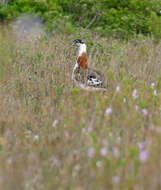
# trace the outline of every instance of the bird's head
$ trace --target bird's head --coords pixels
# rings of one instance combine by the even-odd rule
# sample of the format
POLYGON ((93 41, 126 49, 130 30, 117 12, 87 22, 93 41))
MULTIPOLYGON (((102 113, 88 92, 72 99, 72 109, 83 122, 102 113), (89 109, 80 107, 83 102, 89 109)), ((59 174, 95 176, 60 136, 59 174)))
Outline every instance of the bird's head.
POLYGON ((82 53, 86 52, 86 45, 84 41, 80 39, 76 39, 73 41, 73 45, 75 45, 78 49, 78 53, 79 57, 82 53))
POLYGON ((85 42, 83 40, 79 39, 75 39, 74 41, 73 39, 73 44, 77 47, 79 48, 80 47, 83 45, 85 45, 85 42))

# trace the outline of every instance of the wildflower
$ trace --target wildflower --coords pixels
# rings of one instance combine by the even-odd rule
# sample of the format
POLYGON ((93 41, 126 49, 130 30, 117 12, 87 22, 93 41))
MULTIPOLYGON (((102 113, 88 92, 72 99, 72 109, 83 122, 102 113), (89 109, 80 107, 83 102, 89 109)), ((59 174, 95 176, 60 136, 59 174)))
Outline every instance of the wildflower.
POLYGON ((92 146, 90 149, 89 147, 88 153, 87 153, 89 158, 92 158, 93 157, 95 153, 95 150, 92 146))
POLYGON ((133 98, 136 99, 138 98, 138 94, 137 89, 134 89, 132 93, 133 98))
POLYGON ((116 92, 119 92, 120 90, 120 86, 117 86, 116 88, 116 92))
POLYGON ((142 113, 145 115, 149 114, 148 113, 147 109, 143 108, 145 109, 142 109, 142 113))
POLYGON ((154 88, 155 84, 153 81, 151 84, 151 88, 154 88))
POLYGON ((75 165, 74 170, 79 171, 81 168, 80 164, 76 164, 78 165, 75 165))
POLYGON ((54 127, 58 124, 58 120, 54 120, 52 124, 52 127, 54 127))
POLYGON ((101 168, 103 164, 102 163, 101 161, 97 161, 96 164, 97 167, 100 168, 101 168))
POLYGON ((143 142, 139 142, 137 143, 139 150, 141 150, 145 147, 145 143, 143 142))
POLYGON ((34 135, 34 140, 39 140, 39 135, 34 135))
POLYGON ((126 98, 123 98, 123 102, 126 103, 126 98))
POLYGON ((107 116, 111 114, 112 113, 112 109, 109 107, 108 107, 105 112, 105 116, 107 116))
POLYGON ((117 157, 120 155, 120 152, 118 148, 116 147, 114 147, 113 150, 113 154, 116 158, 117 157))
POLYGON ((106 156, 108 151, 107 148, 108 147, 102 147, 100 151, 100 155, 102 156, 106 156))
POLYGON ((157 90, 154 90, 153 93, 154 96, 158 95, 157 94, 157 90))
POLYGON ((120 180, 120 176, 116 175, 112 177, 113 184, 114 182, 115 184, 119 182, 120 180))
POLYGON ((138 111, 139 107, 138 105, 135 105, 135 110, 138 111))
POLYGON ((102 142, 103 145, 107 147, 108 145, 108 143, 106 139, 103 139, 102 142))
POLYGON ((139 154, 139 158, 142 163, 145 163, 147 160, 149 156, 149 151, 146 149, 142 149, 144 150, 141 150, 139 154))

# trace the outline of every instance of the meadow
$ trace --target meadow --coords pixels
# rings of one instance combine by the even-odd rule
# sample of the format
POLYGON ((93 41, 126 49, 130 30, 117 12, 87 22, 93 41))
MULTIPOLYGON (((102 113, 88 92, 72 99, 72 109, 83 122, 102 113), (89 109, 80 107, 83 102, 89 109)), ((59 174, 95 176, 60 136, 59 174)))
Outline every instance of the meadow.
POLYGON ((161 186, 161 43, 154 43, 152 38, 140 36, 127 41, 122 41, 117 39, 102 37, 96 34, 92 34, 82 31, 80 36, 75 36, 58 33, 49 34, 42 36, 38 35, 26 41, 16 39, 8 28, 0 25, 0 149, 0 189, 11 190, 92 190, 159 190, 161 186), (71 79, 71 75, 76 56, 76 51, 70 40, 75 37, 81 37, 87 42, 89 65, 95 68, 102 70, 108 79, 108 88, 106 92, 91 92, 82 90, 76 87, 71 79))

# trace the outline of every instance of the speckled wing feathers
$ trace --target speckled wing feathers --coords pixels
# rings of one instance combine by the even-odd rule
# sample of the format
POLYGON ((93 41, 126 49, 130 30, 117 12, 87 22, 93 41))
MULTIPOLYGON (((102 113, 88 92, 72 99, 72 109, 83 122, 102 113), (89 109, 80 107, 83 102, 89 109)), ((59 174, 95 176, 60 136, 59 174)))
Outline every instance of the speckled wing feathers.
POLYGON ((74 76, 75 74, 75 80, 78 82, 82 82, 80 83, 87 85, 85 86, 90 86, 100 88, 106 88, 106 83, 104 75, 99 71, 91 68, 84 69, 80 68, 77 68, 75 71, 74 76))

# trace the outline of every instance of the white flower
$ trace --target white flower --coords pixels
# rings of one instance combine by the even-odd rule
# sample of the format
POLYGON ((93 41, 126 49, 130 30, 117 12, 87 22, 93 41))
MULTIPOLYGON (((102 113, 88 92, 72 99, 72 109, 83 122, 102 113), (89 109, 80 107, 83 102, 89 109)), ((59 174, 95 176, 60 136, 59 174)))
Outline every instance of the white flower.
POLYGON ((106 107, 105 116, 106 116, 110 115, 112 112, 112 110, 109 106, 107 109, 106 107))
POLYGON ((96 164, 97 167, 100 168, 101 168, 103 164, 102 163, 101 161, 97 161, 96 164))
POLYGON ((136 99, 138 98, 138 94, 137 89, 134 89, 132 93, 133 98, 136 99))
POLYGON ((119 92, 120 90, 120 86, 117 86, 116 88, 116 92, 119 92))
POLYGON ((39 140, 39 135, 34 135, 34 140, 39 140))
POLYGON ((151 88, 154 88, 155 84, 153 81, 151 84, 151 88))
POLYGON ((142 109, 142 113, 145 115, 149 114, 148 113, 147 109, 143 108, 145 109, 142 109))
POLYGON ((123 98, 123 102, 126 103, 126 98, 123 98))
POLYGON ((80 164, 76 164, 78 165, 75 165, 74 170, 79 171, 81 168, 80 164))
POLYGON ((58 120, 54 120, 52 124, 52 127, 54 127, 58 124, 58 120))
POLYGON ((158 95, 157 94, 157 90, 154 90, 153 93, 154 96, 158 95))

